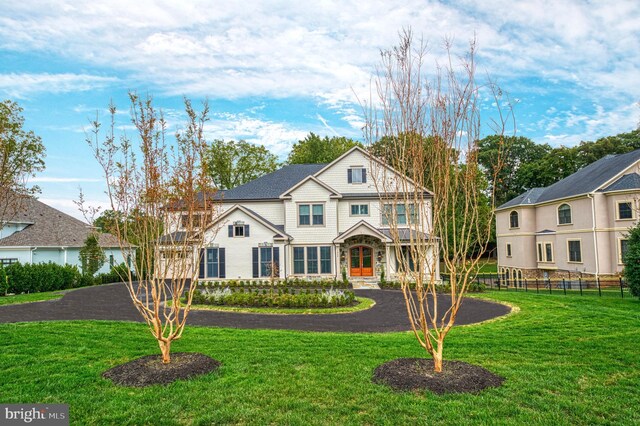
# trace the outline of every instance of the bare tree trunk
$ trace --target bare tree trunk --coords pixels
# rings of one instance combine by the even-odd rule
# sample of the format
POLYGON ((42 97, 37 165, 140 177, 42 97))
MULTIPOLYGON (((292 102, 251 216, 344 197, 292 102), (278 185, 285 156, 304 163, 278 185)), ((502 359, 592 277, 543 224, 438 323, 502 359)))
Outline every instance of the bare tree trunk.
POLYGON ((171 346, 171 340, 158 340, 158 343, 161 351, 163 364, 169 364, 171 360, 170 348, 171 346))

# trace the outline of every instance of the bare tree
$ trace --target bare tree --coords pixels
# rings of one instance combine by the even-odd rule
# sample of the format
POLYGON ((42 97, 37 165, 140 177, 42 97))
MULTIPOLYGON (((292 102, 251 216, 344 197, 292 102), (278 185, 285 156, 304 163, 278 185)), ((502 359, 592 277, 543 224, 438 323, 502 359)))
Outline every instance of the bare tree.
POLYGON ((469 50, 458 66, 454 63, 451 40, 445 40, 446 62, 435 65, 431 79, 427 75, 427 51, 425 42, 415 43, 411 30, 401 33, 399 46, 382 52, 381 66, 374 81, 377 97, 365 105, 366 124, 365 133, 367 141, 399 174, 390 173, 380 162, 372 162, 372 171, 376 176, 374 181, 384 207, 382 213, 388 223, 398 264, 397 276, 401 284, 412 329, 421 346, 433 357, 435 372, 442 372, 444 340, 454 324, 466 291, 477 273, 481 256, 487 249, 493 217, 493 194, 487 194, 478 162, 478 144, 481 128, 480 105, 482 96, 489 96, 498 106, 497 118, 492 121, 497 133, 504 134, 506 119, 502 114, 502 94, 494 84, 479 85, 476 80, 475 58, 476 48, 475 40, 471 41, 469 50), (440 306, 436 294, 440 284, 438 253, 443 253, 450 284, 450 308, 440 306))
POLYGON ((142 98, 130 92, 132 122, 137 132, 137 145, 125 136, 116 137, 115 121, 116 107, 110 104, 111 125, 104 139, 100 140, 100 121, 92 121, 92 130, 87 139, 104 173, 112 210, 123 220, 114 220, 112 234, 117 236, 124 256, 129 260, 138 255, 127 277, 123 277, 134 305, 147 323, 161 350, 163 363, 169 363, 171 343, 182 336, 196 287, 201 249, 214 236, 207 226, 217 213, 215 195, 206 166, 206 144, 203 133, 203 127, 208 118, 208 104, 204 104, 201 112, 196 112, 189 101, 185 99, 185 108, 188 119, 184 129, 177 132, 173 143, 167 142, 167 124, 161 112, 155 109, 149 96, 142 98), (136 283, 136 277, 144 277, 136 283))

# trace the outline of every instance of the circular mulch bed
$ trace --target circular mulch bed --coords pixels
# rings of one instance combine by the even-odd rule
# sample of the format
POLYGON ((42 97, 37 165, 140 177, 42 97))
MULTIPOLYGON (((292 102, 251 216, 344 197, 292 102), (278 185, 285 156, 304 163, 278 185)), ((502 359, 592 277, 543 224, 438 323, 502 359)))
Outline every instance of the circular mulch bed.
POLYGON ((384 384, 398 391, 429 390, 437 394, 454 393, 476 393, 488 387, 499 387, 505 379, 479 366, 470 364, 460 361, 443 361, 443 370, 440 374, 433 371, 434 364, 432 359, 418 358, 398 358, 378 366, 374 371, 372 382, 380 384, 384 384))
POLYGON ((112 380, 114 384, 123 386, 142 387, 159 384, 165 385, 181 379, 186 379, 211 372, 217 369, 222 364, 218 361, 205 355, 198 353, 171 353, 171 362, 168 364, 163 364, 161 355, 151 355, 142 357, 110 369, 103 373, 103 377, 112 380))

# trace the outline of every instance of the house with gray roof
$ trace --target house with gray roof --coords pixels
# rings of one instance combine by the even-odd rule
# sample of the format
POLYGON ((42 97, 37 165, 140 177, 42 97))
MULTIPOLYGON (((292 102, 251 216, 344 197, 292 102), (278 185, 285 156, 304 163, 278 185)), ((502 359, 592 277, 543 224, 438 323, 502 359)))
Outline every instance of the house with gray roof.
POLYGON ((637 223, 638 199, 640 192, 640 149, 624 154, 606 156, 548 187, 531 189, 498 207, 496 211, 497 250, 499 271, 510 282, 518 285, 524 278, 561 278, 585 276, 607 278, 618 277, 623 268, 622 259, 627 247, 627 231, 637 223))
MULTIPOLYGON (((400 226, 407 225, 407 229, 399 232, 401 241, 429 237, 408 229, 411 220, 422 220, 431 224, 430 211, 420 215, 413 207, 378 195, 375 179, 388 178, 396 172, 358 146, 328 164, 301 164, 289 165, 238 187, 216 193, 219 213, 214 221, 205 226, 207 245, 199 255, 199 278, 205 280, 234 279, 264 279, 274 275, 278 277, 325 278, 341 278, 343 272, 352 279, 376 281, 384 271, 387 278, 393 277, 397 269, 394 242, 384 212, 393 212, 400 226)), ((165 228, 173 232, 167 236, 166 241, 178 241, 186 230, 182 227, 185 221, 175 217, 165 228)), ((438 256, 437 247, 430 246, 430 256, 438 256)), ((431 192, 424 188, 425 197, 432 197, 431 192)))
MULTIPOLYGON (((29 198, 24 202, 22 207, 18 213, 6 218, 0 218, 3 225, 0 230, 0 264, 5 265, 17 262, 26 263, 43 263, 50 262, 80 266, 79 252, 93 228, 83 222, 45 204, 33 198, 29 198)), ((107 261, 99 272, 108 272, 111 266, 125 261, 119 247, 117 238, 110 234, 100 233, 99 238, 99 244, 105 252, 107 261)))

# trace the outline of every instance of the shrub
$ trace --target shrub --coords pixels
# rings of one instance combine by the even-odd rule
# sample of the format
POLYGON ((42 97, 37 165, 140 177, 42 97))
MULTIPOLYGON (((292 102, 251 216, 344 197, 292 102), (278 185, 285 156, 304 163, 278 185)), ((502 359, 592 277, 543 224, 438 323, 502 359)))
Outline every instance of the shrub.
POLYGON ((8 278, 8 285, 7 292, 16 294, 49 291, 54 291, 79 287, 83 285, 90 285, 94 282, 86 283, 77 267, 70 265, 60 265, 50 262, 49 263, 29 264, 15 263, 7 266, 4 270, 8 278))
POLYGON ((640 297, 640 223, 630 230, 628 237, 628 247, 623 259, 624 269, 623 273, 625 278, 626 283, 628 286, 632 295, 636 297, 640 297))
POLYGON ((278 293, 270 292, 269 293, 257 288, 243 288, 235 289, 230 287, 220 288, 212 288, 208 286, 201 286, 202 290, 194 292, 193 303, 198 304, 251 307, 309 308, 347 306, 355 303, 355 296, 354 292, 337 289, 332 289, 312 292, 309 290, 296 292, 292 289, 278 289, 278 293))
POLYGON ((9 284, 8 283, 8 277, 2 265, 0 265, 0 296, 6 296, 6 295, 8 291, 9 284))

